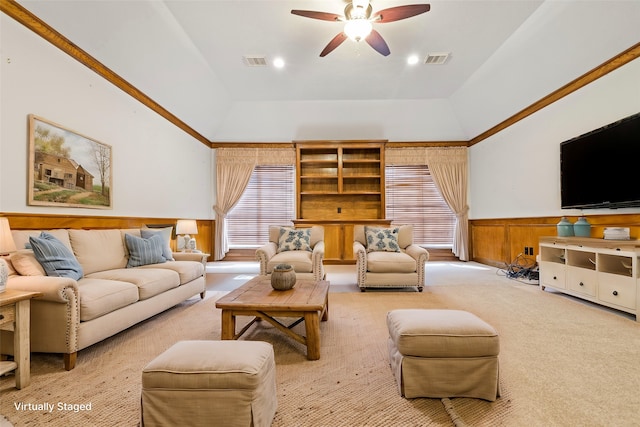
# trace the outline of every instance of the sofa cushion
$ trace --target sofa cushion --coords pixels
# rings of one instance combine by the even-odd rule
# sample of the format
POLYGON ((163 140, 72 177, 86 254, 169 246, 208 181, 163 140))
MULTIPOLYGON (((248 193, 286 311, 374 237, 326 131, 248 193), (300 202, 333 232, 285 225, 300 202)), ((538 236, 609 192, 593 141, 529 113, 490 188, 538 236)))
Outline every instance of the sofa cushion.
POLYGON ((69 248, 51 234, 46 232, 42 232, 39 237, 29 236, 29 241, 34 252, 35 257, 42 266, 48 276, 59 277, 66 277, 78 280, 83 277, 83 269, 69 248))
POLYGON ((308 273, 312 272, 312 253, 307 251, 286 251, 275 254, 269 261, 267 265, 267 272, 270 274, 275 266, 279 264, 290 264, 296 273, 308 273))
POLYGON ((94 278, 87 277, 78 281, 78 288, 80 304, 80 321, 86 321, 94 319, 138 301, 138 288, 132 283, 94 278))
POLYGON ((288 227, 281 227, 278 242, 278 247, 277 252, 292 251, 313 251, 310 245, 311 229, 309 228, 299 229, 288 227))
POLYGON ((89 278, 127 282, 135 285, 138 289, 138 296, 139 300, 144 300, 164 292, 170 289, 178 287, 180 283, 179 275, 174 271, 163 269, 124 268, 126 269, 116 269, 92 273, 89 278))
POLYGON ((115 229, 95 230, 85 230, 69 229, 69 236, 73 250, 86 275, 94 272, 120 268, 125 268, 127 264, 123 238, 119 230, 115 229))
POLYGON ((146 265, 136 268, 139 269, 167 269, 178 273, 180 285, 190 282, 195 279, 204 275, 204 266, 201 262, 191 261, 171 261, 166 263, 146 265))
POLYGON ((400 252, 400 247, 398 242, 399 228, 395 227, 389 228, 365 226, 365 234, 367 251, 370 252, 375 251, 396 252, 400 252))
POLYGON ((155 229, 143 228, 140 231, 142 238, 149 238, 154 235, 159 234, 162 238, 164 243, 163 248, 162 254, 164 258, 168 261, 174 260, 172 250, 170 244, 173 227, 167 227, 165 228, 159 228, 155 229))
POLYGON ((11 254, 10 258, 12 266, 19 275, 26 276, 44 276, 46 273, 41 264, 37 260, 33 251, 34 250, 22 249, 11 254))
POLYGON ((367 271, 375 273, 410 273, 416 271, 416 260, 409 255, 403 252, 395 252, 375 251, 367 254, 367 271))
POLYGON ((72 247, 69 239, 68 230, 66 229, 53 229, 49 230, 12 230, 12 235, 17 249, 31 249, 29 237, 37 237, 44 231, 50 234, 60 241, 67 247, 72 251, 72 247))
POLYGON ((127 264, 127 268, 135 267, 144 265, 162 263, 167 261, 162 255, 164 242, 161 235, 155 234, 148 238, 137 237, 129 234, 125 234, 125 243, 130 256, 127 264))

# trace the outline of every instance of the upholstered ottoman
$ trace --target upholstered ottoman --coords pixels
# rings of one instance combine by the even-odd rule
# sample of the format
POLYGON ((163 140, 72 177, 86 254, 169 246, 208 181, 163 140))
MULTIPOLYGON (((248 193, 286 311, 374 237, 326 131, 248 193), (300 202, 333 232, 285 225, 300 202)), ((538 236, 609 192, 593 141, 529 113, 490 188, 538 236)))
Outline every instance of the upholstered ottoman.
POLYGON ((407 398, 420 397, 440 398, 447 397, 471 397, 494 401, 499 395, 499 338, 495 329, 479 318, 469 312, 457 310, 423 309, 399 309, 388 312, 387 319, 389 334, 388 344, 391 367, 401 395, 407 398))
POLYGON ((257 341, 182 341, 177 343, 149 363, 144 369, 142 375, 141 426, 208 426, 212 425, 254 427, 271 426, 277 407, 274 352, 271 344, 257 341))

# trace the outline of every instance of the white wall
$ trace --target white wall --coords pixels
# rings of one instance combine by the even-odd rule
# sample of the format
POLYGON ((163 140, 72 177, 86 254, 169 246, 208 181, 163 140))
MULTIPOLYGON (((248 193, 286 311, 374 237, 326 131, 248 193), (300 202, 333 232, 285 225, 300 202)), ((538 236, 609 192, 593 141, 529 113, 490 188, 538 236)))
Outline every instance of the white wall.
POLYGON ((235 102, 223 123, 216 133, 216 141, 283 141, 313 139, 387 139, 391 141, 455 141, 468 139, 460 126, 449 101, 444 99, 435 100, 369 101, 243 102, 235 102), (247 118, 251 118, 252 126, 246 126, 247 118))
POLYGON ((212 218, 212 160, 211 150, 99 76, 24 27, 2 14, 0 18, 0 95, 0 211, 9 212, 81 215, 212 218), (113 209, 109 210, 31 206, 27 206, 28 114, 34 114, 111 146, 113 157, 113 209))
MULTIPOLYGON (((608 209, 588 210, 561 210, 560 205, 560 156, 559 143, 640 111, 640 58, 616 70, 495 135, 471 147, 470 152, 470 219, 550 216, 612 213, 608 209)), ((638 213, 640 209, 616 209, 614 213, 638 213)), ((625 185, 639 185, 638 181, 625 185)))

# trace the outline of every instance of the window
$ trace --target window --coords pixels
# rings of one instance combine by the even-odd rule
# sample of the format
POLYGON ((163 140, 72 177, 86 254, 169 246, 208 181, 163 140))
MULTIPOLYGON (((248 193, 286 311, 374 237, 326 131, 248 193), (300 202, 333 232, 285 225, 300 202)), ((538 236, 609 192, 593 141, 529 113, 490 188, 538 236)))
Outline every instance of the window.
POLYGON ((414 224, 414 242, 420 245, 432 247, 452 247, 455 222, 455 215, 450 209, 439 192, 426 165, 419 165, 415 166, 389 166, 385 167, 386 217, 393 220, 397 224, 414 224))
POLYGON ((290 224, 295 217, 295 195, 294 191, 295 173, 295 166, 291 165, 281 166, 255 166, 246 190, 237 204, 227 215, 227 228, 230 248, 249 248, 258 247, 268 242, 268 225, 279 225, 290 224))

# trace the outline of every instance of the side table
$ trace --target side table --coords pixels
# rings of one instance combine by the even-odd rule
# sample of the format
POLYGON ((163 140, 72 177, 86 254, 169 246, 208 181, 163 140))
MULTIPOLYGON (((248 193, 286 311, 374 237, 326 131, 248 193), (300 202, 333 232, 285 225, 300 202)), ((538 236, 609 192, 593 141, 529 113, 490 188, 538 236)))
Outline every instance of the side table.
POLYGON ((8 289, 0 295, 0 329, 14 331, 14 361, 0 361, 0 376, 11 371, 15 371, 16 388, 21 389, 28 386, 30 382, 30 300, 43 295, 38 292, 33 292, 8 289))

